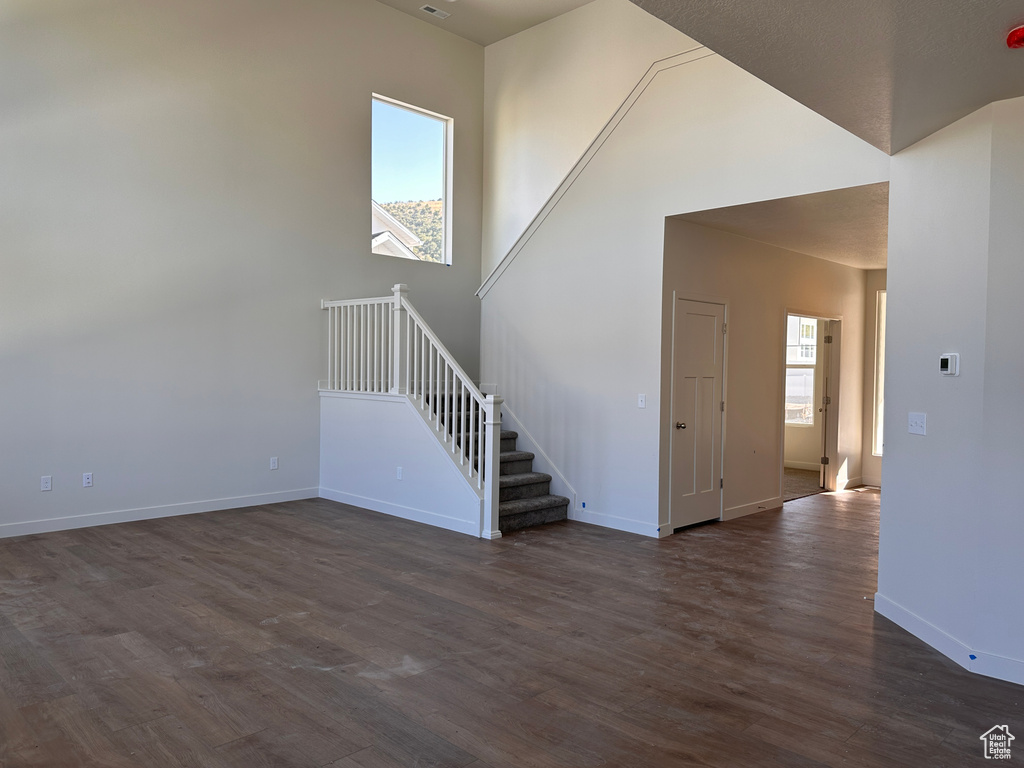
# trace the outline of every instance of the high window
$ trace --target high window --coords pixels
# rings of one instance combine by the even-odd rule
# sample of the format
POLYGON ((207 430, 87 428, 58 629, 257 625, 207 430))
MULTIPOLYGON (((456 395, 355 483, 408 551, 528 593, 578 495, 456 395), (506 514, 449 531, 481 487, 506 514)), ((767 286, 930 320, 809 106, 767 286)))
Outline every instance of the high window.
POLYGON ((882 456, 883 450, 884 378, 885 356, 886 293, 885 289, 877 292, 876 307, 875 377, 874 386, 872 453, 876 456, 882 456))
POLYGON ((452 120, 447 117, 374 94, 372 101, 372 253, 441 264, 451 264, 450 235, 450 205, 452 120))
POLYGON ((795 425, 812 426, 815 422, 815 367, 817 360, 818 319, 795 316, 788 316, 787 320, 786 361, 785 423, 795 425))

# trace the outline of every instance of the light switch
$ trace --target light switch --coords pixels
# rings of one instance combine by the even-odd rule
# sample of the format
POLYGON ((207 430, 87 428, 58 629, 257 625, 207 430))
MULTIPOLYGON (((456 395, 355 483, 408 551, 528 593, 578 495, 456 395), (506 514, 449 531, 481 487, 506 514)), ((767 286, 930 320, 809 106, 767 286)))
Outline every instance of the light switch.
POLYGON ((926 413, 910 412, 908 415, 908 432, 911 434, 922 435, 926 435, 926 413))
POLYGON ((646 394, 638 394, 637 407, 641 409, 646 409, 646 394))

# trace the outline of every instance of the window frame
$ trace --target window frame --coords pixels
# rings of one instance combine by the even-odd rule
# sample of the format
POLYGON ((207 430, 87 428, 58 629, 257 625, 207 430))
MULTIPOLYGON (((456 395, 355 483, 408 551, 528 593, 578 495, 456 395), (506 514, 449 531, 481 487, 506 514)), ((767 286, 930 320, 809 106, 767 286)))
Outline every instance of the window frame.
POLYGON ((452 207, 454 172, 453 166, 454 148, 454 119, 446 115, 374 92, 371 92, 371 192, 370 197, 372 201, 372 184, 373 176, 372 143, 373 132, 372 119, 372 103, 378 101, 419 115, 437 120, 444 125, 443 157, 443 171, 444 177, 442 193, 443 233, 443 261, 433 262, 417 258, 418 263, 452 266, 452 207))

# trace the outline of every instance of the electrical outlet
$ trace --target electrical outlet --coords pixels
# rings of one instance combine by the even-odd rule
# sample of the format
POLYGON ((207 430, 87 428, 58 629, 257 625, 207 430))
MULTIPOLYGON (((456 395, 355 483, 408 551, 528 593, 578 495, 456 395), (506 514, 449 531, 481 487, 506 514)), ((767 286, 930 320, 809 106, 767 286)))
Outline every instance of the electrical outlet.
POLYGON ((88 488, 93 486, 93 473, 89 472, 82 474, 82 483, 83 487, 88 488))
POLYGON ((40 486, 40 491, 52 491, 52 476, 47 475, 41 477, 40 486))
POLYGON ((276 470, 279 468, 278 457, 270 457, 270 470, 276 470))
POLYGON ((908 415, 908 432, 911 434, 922 435, 926 435, 927 424, 925 413, 911 412, 908 415))
POLYGON ((396 479, 398 480, 402 480, 403 476, 403 468, 399 465, 396 470, 396 479))

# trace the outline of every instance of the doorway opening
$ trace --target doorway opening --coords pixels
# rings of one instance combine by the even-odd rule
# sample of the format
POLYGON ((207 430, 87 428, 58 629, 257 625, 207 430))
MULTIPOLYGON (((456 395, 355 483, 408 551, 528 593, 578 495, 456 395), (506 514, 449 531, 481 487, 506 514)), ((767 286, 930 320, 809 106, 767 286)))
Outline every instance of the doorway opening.
POLYGON ((783 409, 782 494, 784 502, 835 489, 835 473, 831 471, 831 460, 836 454, 838 419, 838 352, 839 320, 800 313, 787 313, 786 324, 783 409))

